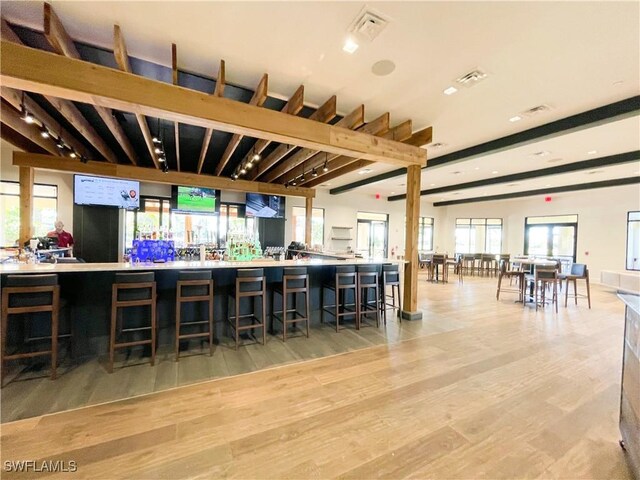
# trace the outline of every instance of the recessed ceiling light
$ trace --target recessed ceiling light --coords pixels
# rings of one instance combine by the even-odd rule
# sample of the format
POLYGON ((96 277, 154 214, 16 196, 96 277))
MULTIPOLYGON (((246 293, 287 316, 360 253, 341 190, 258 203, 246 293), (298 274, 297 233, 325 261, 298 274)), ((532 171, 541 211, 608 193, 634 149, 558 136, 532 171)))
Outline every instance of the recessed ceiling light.
POLYGON ((454 86, 450 86, 444 90, 443 93, 446 95, 451 95, 457 92, 458 91, 457 88, 453 87, 454 86))
POLYGON ((445 200, 445 198, 441 198, 438 200, 443 201, 445 200))
POLYGON ((375 63, 374 63, 371 70, 374 75, 381 76, 386 76, 392 73, 396 69, 395 63, 390 60, 381 60, 375 63))
POLYGON ((510 122, 516 122, 522 120, 522 117, 518 115, 516 115, 510 118, 509 119, 510 122))
POLYGON ((394 195, 396 193, 393 191, 392 190, 391 195, 394 195))
POLYGON ((613 86, 617 86, 615 87, 622 86, 624 83, 624 81, 620 80, 621 81, 617 81, 613 83, 613 86))
POLYGON ((591 150, 586 153, 589 155, 593 155, 598 153, 597 150, 591 150))
POLYGON ((332 185, 330 183, 326 183, 319 186, 323 187, 327 187, 332 185))
POLYGON ((494 175, 499 173, 499 171, 495 170, 491 172, 493 175, 494 173, 494 175))
POLYGON ((546 184, 545 187, 549 187, 552 185, 550 184, 546 184))
POLYGON ((480 170, 480 167, 475 167, 476 172, 478 170, 480 170))
POLYGON ((360 175, 362 175, 370 173, 373 170, 369 169, 361 169, 363 170, 359 170, 358 173, 360 175))
POLYGON ((435 183, 431 183, 430 186, 436 186, 436 184, 435 183))
POLYGON ((465 173, 462 171, 455 171, 451 173, 454 175, 460 175, 465 173))
POLYGON ((346 53, 352 54, 357 50, 359 46, 353 39, 349 37, 345 41, 344 45, 343 46, 343 51, 348 52, 346 53))

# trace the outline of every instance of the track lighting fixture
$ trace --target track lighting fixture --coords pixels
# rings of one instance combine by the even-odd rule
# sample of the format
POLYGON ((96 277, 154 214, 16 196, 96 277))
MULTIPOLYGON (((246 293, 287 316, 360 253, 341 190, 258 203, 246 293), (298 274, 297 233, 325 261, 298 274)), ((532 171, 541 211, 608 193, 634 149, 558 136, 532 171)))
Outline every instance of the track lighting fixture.
POLYGON ((82 155, 80 155, 80 159, 81 163, 86 164, 88 161, 88 159, 82 155))
POLYGON ((154 152, 157 154, 161 155, 163 153, 163 149, 159 147, 155 147, 154 152))
POLYGON ((311 175, 313 176, 311 177, 315 177, 314 178, 318 176, 318 174, 316 169, 315 167, 312 171, 311 175))
POLYGON ((35 121, 35 120, 34 116, 28 112, 24 106, 22 106, 21 119, 27 123, 32 125, 35 121))
POLYGON ((69 156, 72 158, 76 158, 78 157, 77 153, 73 150, 71 150, 69 156))
POLYGON ((247 169, 251 169, 253 166, 253 164, 250 160, 248 163, 247 161, 246 168, 247 169))
POLYGON ((254 153, 253 157, 252 155, 252 160, 255 162, 259 162, 261 158, 261 155, 256 153, 254 153))
POLYGON ((305 178, 304 171, 300 178, 300 181, 303 182, 305 181, 305 178))
POLYGON ((325 173, 329 171, 329 169, 326 162, 323 167, 323 172, 325 173))
POLYGON ((49 138, 51 137, 50 133, 47 128, 43 125, 41 128, 40 134, 42 138, 49 138))
POLYGON ((297 184, 296 180, 294 179, 291 183, 291 185, 296 186, 297 184))
POLYGON ((238 179, 239 177, 238 173, 236 172, 234 172, 232 176, 232 178, 234 181, 238 179))
POLYGON ((164 173, 168 173, 169 171, 168 163, 164 160, 162 166, 162 170, 164 173))
POLYGON ((61 137, 59 137, 56 143, 56 147, 61 150, 65 148, 65 144, 61 137))
POLYGON ((160 144, 161 142, 161 140, 156 136, 155 136, 152 138, 152 142, 155 144, 160 144))
POLYGON ((240 170, 240 174, 242 175, 246 174, 246 170, 243 166, 240 170))

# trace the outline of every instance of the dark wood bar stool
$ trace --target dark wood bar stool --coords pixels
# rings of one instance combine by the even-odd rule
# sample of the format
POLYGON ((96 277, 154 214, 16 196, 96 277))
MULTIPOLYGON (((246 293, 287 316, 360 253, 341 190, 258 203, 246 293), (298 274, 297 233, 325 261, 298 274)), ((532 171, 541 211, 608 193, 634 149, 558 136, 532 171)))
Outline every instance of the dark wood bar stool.
POLYGON ((584 264, 572 264, 570 272, 562 277, 566 280, 565 285, 565 307, 567 307, 569 295, 570 296, 574 299, 576 306, 578 298, 587 298, 589 310, 591 308, 589 274, 588 267, 584 264), (577 289, 577 280, 581 279, 586 281, 586 294, 578 294, 577 289), (569 294, 569 282, 573 283, 573 294, 569 294))
POLYGON ((348 266, 337 266, 335 269, 335 277, 332 282, 325 283, 321 290, 321 323, 324 323, 324 316, 325 312, 335 316, 336 333, 340 328, 340 318, 349 316, 355 318, 356 329, 359 329, 359 308, 357 290, 357 276, 355 266, 352 265, 348 266), (334 292, 334 304, 325 304, 327 290, 334 292), (353 302, 348 304, 349 294, 352 294, 353 302))
POLYGON ((474 275, 475 265, 475 255, 473 254, 464 254, 462 258, 463 267, 466 271, 467 274, 472 276, 474 275))
POLYGON ((509 264, 508 260, 500 260, 500 263, 498 281, 496 293, 496 299, 499 300, 500 292, 509 292, 518 293, 518 301, 523 301, 524 297, 524 289, 525 281, 524 283, 525 272, 518 270, 511 270, 507 268, 509 264), (509 286, 514 278, 517 280, 518 289, 508 288, 503 285, 503 280, 510 279, 509 286))
POLYGON ((179 361, 180 340, 195 338, 207 338, 209 345, 209 355, 213 354, 214 317, 213 319, 214 302, 214 285, 211 271, 192 271, 188 270, 179 272, 176 288, 176 321, 175 344, 175 361, 179 361), (207 313, 208 315, 206 320, 194 320, 187 322, 182 322, 182 304, 193 302, 207 302, 207 313), (199 325, 208 325, 207 331, 202 331, 195 333, 181 334, 181 328, 185 327, 188 328, 199 325))
POLYGON ((229 297, 236 309, 228 317, 229 325, 234 329, 235 345, 236 350, 238 349, 240 332, 246 330, 252 330, 256 328, 262 328, 262 345, 266 344, 266 280, 264 274, 264 269, 242 269, 237 271, 235 286, 234 290, 229 297), (241 298, 250 298, 253 304, 251 313, 246 314, 241 314, 241 298), (261 314, 259 318, 256 314, 255 300, 260 298, 261 304, 261 314), (251 324, 242 325, 242 319, 247 319, 251 320, 251 324))
POLYGON ((480 262, 480 268, 479 266, 481 276, 493 276, 494 272, 495 255, 489 254, 482 254, 480 262))
POLYGON ((271 326, 273 332, 274 320, 280 321, 283 326, 283 341, 286 341, 287 335, 287 325, 293 323, 302 322, 306 323, 306 336, 309 337, 310 312, 309 281, 309 277, 306 268, 301 267, 284 268, 282 283, 273 285, 272 294, 272 303, 271 326), (297 307, 299 295, 304 296, 305 313, 299 312, 297 307), (282 309, 276 312, 276 294, 280 294, 282 301, 282 309), (289 309, 289 300, 293 299, 293 306, 289 309), (293 314, 291 318, 288 314, 293 314))
POLYGON ((365 318, 371 314, 375 314, 376 327, 380 326, 380 301, 379 282, 378 265, 357 265, 357 302, 358 306, 357 323, 357 329, 363 324, 363 317, 365 318))
POLYGON ((382 266, 381 284, 381 289, 380 293, 381 297, 380 307, 382 311, 384 324, 386 325, 387 321, 387 310, 390 309, 398 311, 398 318, 401 323, 401 304, 402 300, 400 294, 400 277, 399 268, 397 264, 382 266), (387 294, 388 287, 391 287, 391 295, 387 294), (396 292, 397 294, 397 305, 396 302, 396 292), (391 298, 391 303, 387 302, 391 298))
MULTIPOLYGON (((56 379, 57 375, 58 334, 59 322, 59 304, 60 300, 57 274, 48 274, 46 275, 8 275, 5 284, 2 289, 2 298, 0 342, 1 346, 0 358, 1 362, 0 367, 2 371, 0 383, 4 381, 5 371, 4 365, 6 361, 10 360, 50 355, 51 359, 51 380, 56 379), (51 344, 50 349, 6 355, 9 321, 10 315, 28 314, 40 312, 49 312, 51 316, 51 344)), ((38 337, 37 340, 45 339, 49 337, 38 337)))
POLYGON ((433 276, 433 281, 437 283, 439 279, 440 274, 442 274, 442 282, 445 283, 448 281, 447 272, 447 254, 433 254, 433 267, 434 271, 433 276))
POLYGON ((125 348, 142 345, 151 345, 151 351, 150 366, 155 364, 156 348, 156 285, 154 272, 137 272, 135 273, 116 273, 115 282, 112 286, 111 321, 109 353, 109 373, 113 373, 115 350, 125 348), (149 307, 149 325, 125 327, 123 318, 125 309, 135 307, 149 307), (117 339, 125 334, 150 331, 150 337, 141 340, 119 341, 117 339))

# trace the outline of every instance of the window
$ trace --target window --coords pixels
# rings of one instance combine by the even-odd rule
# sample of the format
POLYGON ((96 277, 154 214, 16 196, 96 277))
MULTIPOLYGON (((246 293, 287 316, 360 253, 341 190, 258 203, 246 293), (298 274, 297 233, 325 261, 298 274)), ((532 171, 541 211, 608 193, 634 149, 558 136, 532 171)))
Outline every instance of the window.
POLYGON ((626 267, 627 270, 640 270, 640 211, 628 212, 627 225, 627 244, 626 267))
POLYGON ((455 253, 480 253, 501 254, 502 227, 502 219, 496 218, 459 218, 456 219, 455 242, 455 253))
MULTIPOLYGON (((312 215, 311 238, 311 245, 324 245, 324 208, 312 208, 312 215)), ((293 241, 305 243, 305 231, 306 209, 303 207, 293 207, 292 213, 293 217, 292 225, 293 231, 293 241)))
POLYGON ((383 258, 387 256, 388 232, 388 214, 361 212, 357 212, 357 253, 361 254, 364 258, 383 258))
POLYGON ((418 238, 418 247, 419 251, 433 251, 433 235, 434 219, 430 217, 420 217, 419 221, 418 238))
POLYGON ((153 238, 158 236, 162 232, 163 237, 168 234, 171 229, 172 223, 172 217, 170 214, 170 204, 169 199, 156 197, 141 197, 141 208, 137 210, 128 210, 125 214, 125 248, 131 248, 133 239, 138 235, 142 238, 153 238))
MULTIPOLYGON (((2 227, 0 231, 0 246, 11 246, 15 244, 19 237, 20 217, 19 219, 20 199, 18 182, 0 181, 0 209, 2 221, 2 227)), ((57 218, 57 185, 34 184, 33 214, 32 212, 33 234, 37 236, 44 236, 54 228, 54 224, 57 218)))
POLYGON ((525 240, 524 251, 525 255, 529 255, 562 258, 575 262, 576 256, 578 215, 559 215, 557 216, 526 217, 525 222, 525 240))

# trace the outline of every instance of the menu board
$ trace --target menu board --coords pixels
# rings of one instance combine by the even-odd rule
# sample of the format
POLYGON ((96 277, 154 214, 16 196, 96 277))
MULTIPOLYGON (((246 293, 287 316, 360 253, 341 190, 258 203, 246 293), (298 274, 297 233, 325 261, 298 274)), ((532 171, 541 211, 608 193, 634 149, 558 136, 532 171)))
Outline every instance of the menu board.
POLYGON ((139 208, 139 182, 135 181, 109 178, 78 175, 74 175, 74 203, 80 205, 94 205, 111 206, 128 209, 139 208))

